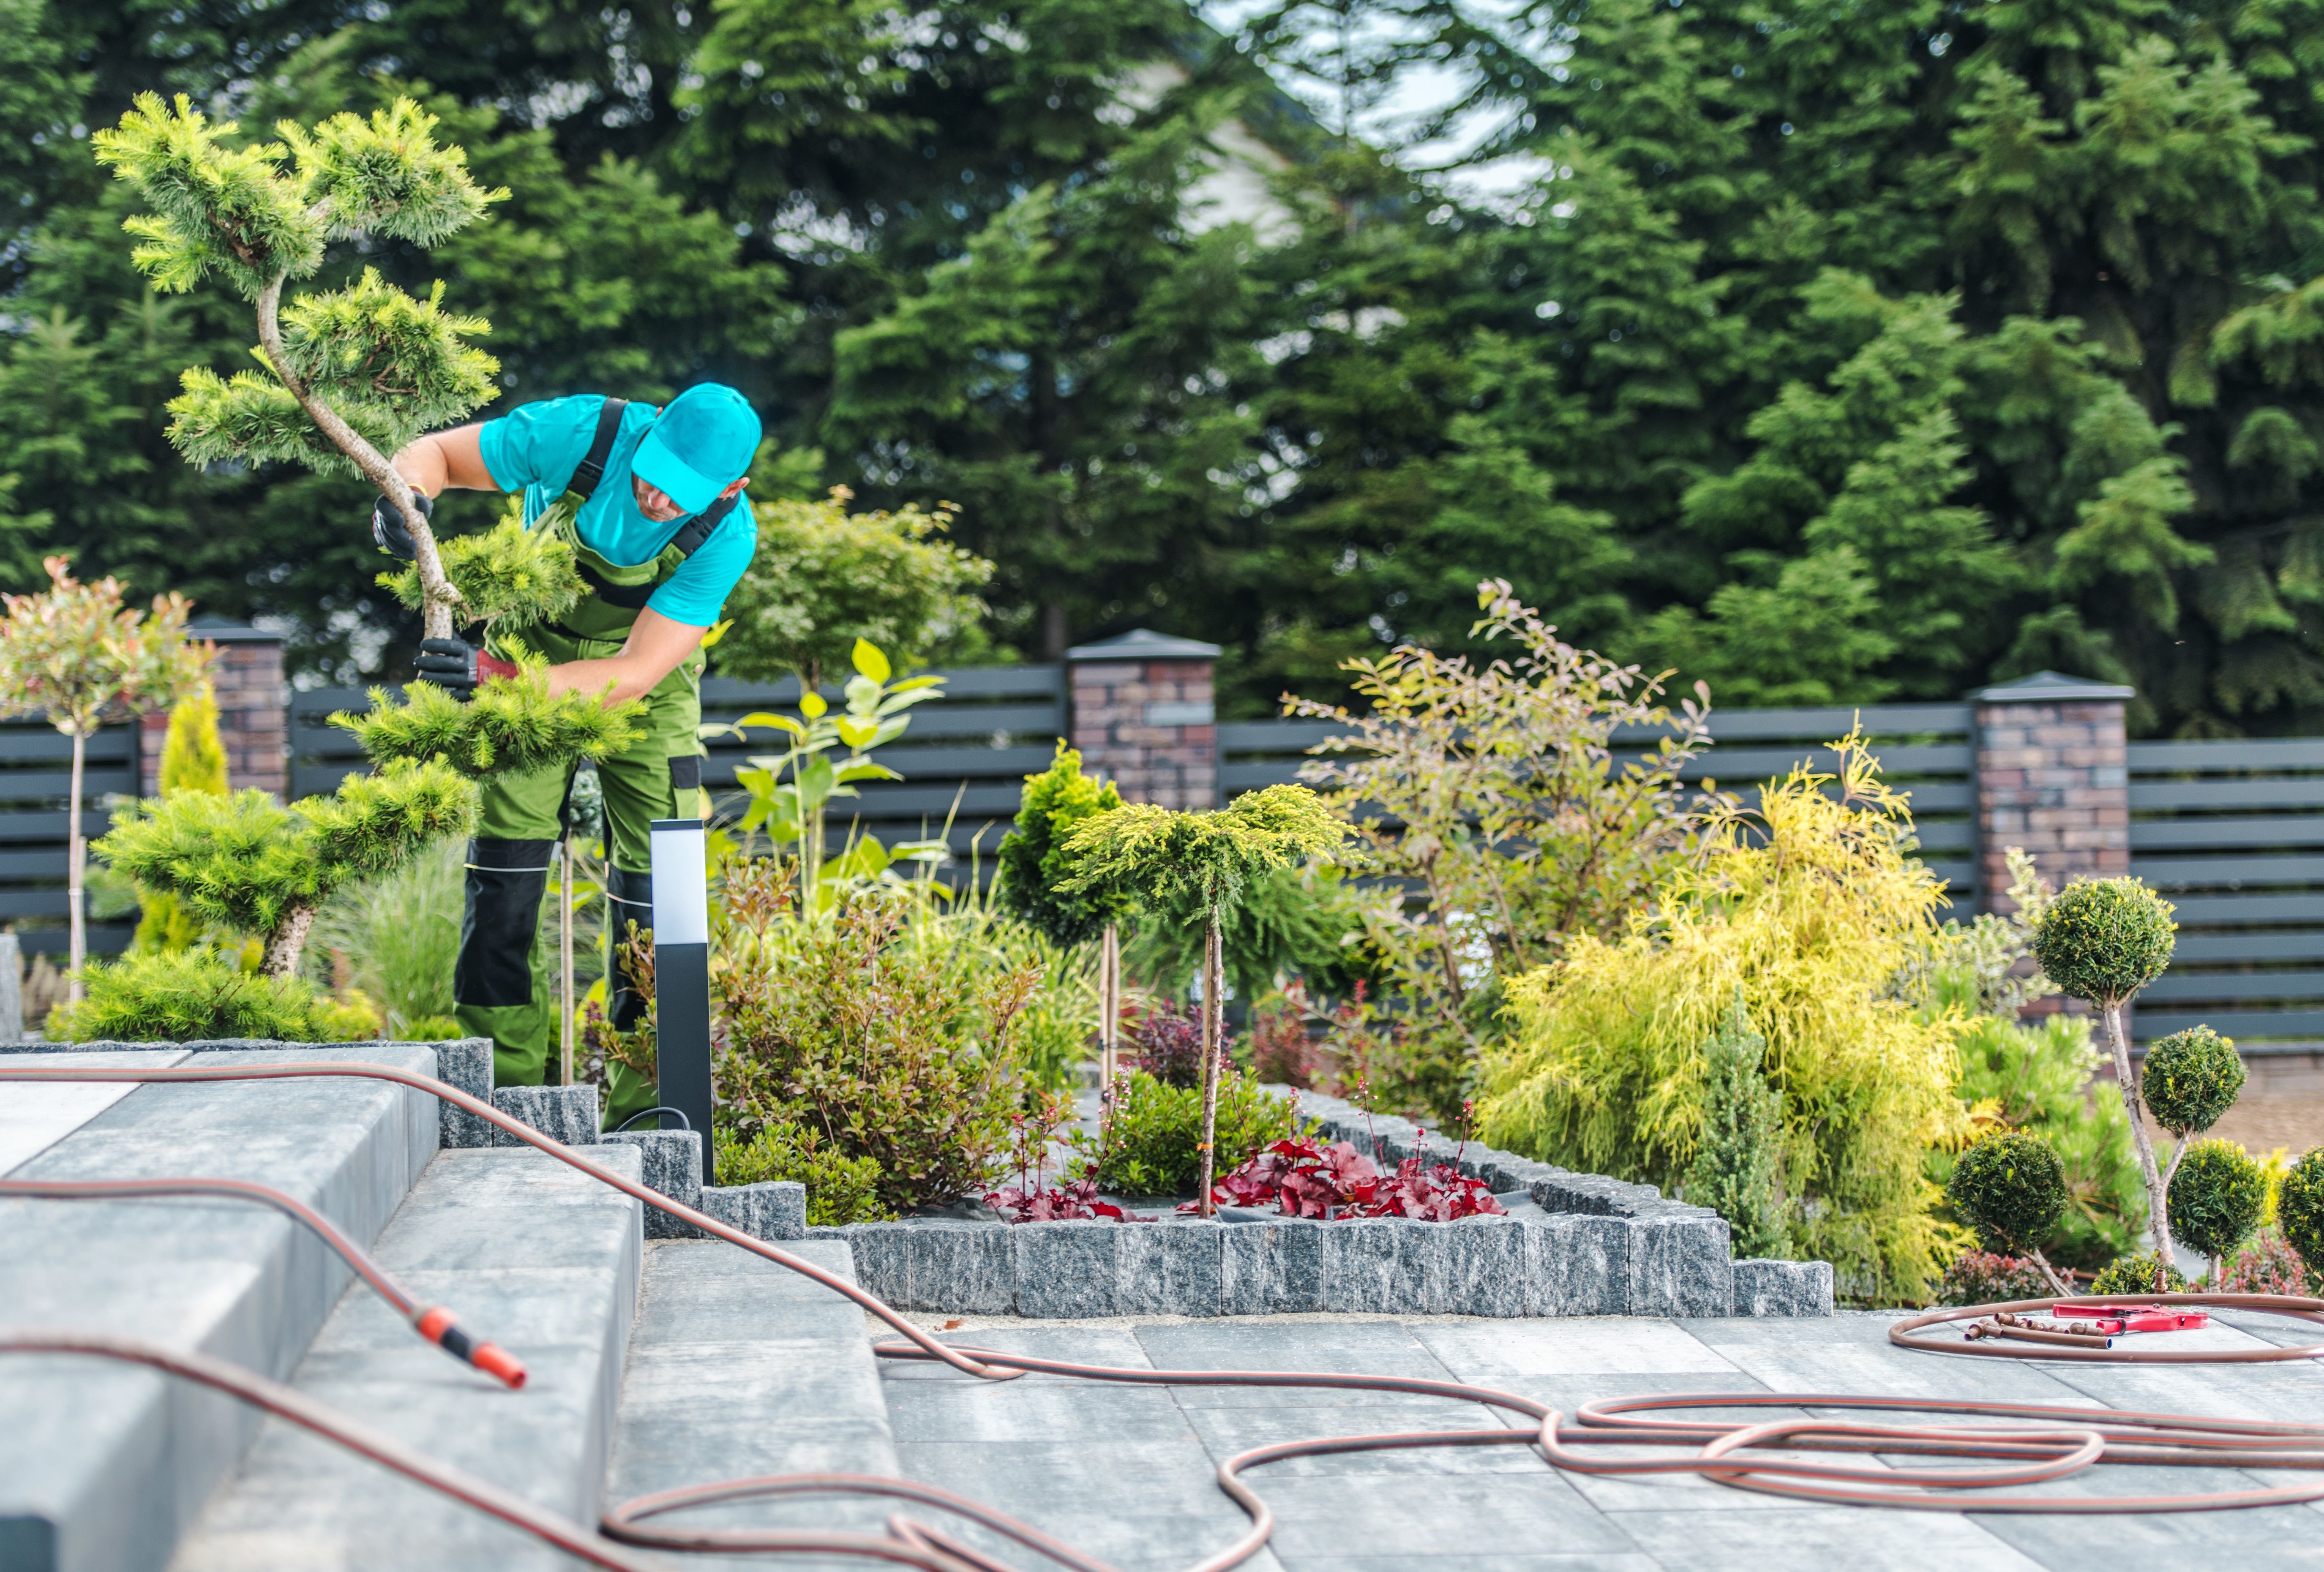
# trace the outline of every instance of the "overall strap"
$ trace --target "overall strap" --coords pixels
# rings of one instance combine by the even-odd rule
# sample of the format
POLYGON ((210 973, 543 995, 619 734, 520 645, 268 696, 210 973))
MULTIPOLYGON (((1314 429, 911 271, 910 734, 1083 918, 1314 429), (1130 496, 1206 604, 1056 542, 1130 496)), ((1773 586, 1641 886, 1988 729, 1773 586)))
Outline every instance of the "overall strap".
POLYGON ((604 399, 590 447, 575 471, 567 489, 586 500, 593 496, 618 435, 626 400, 608 396, 604 399))
POLYGON ((717 498, 711 506, 687 521, 670 540, 669 547, 676 548, 682 558, 690 557, 711 536, 734 508, 741 497, 740 492, 717 498))

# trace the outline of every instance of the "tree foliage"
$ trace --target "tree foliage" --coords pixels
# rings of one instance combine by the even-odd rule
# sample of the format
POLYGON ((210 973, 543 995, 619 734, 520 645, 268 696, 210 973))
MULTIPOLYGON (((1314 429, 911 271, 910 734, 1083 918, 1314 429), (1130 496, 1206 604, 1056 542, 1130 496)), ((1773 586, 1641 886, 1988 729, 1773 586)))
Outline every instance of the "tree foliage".
POLYGON ((1107 924, 1119 918, 1125 901, 1092 893, 1068 892, 1062 887, 1074 870, 1067 842, 1080 823, 1122 805, 1116 786, 1083 776, 1079 753, 1059 741, 1051 768, 1028 778, 1014 824, 999 847, 1000 884, 997 896, 1005 906, 1060 945, 1084 943, 1099 936, 1107 924))
POLYGON ((1705 1041, 1702 1123, 1692 1162, 1687 1170, 1683 1195, 1694 1204, 1711 1207, 1729 1223, 1732 1253, 1738 1258, 1781 1256, 1790 1245, 1776 1181, 1782 1100, 1762 1074, 1766 1039, 1751 1029, 1739 993, 1717 1032, 1705 1041))

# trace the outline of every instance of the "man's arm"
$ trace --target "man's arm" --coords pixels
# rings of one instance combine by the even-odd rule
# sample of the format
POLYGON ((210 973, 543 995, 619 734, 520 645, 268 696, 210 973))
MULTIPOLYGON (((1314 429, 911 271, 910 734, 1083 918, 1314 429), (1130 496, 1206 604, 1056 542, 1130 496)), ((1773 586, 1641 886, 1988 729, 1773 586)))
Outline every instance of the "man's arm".
POLYGON ((643 696, 697 648, 708 630, 675 621, 649 607, 641 610, 621 652, 613 657, 577 660, 552 666, 548 673, 551 692, 602 693, 609 682, 613 685, 607 703, 617 703, 643 696))
POLYGON ((472 423, 420 437, 393 455, 392 465, 411 488, 432 498, 448 487, 491 491, 501 490, 482 458, 480 441, 481 423, 472 423))

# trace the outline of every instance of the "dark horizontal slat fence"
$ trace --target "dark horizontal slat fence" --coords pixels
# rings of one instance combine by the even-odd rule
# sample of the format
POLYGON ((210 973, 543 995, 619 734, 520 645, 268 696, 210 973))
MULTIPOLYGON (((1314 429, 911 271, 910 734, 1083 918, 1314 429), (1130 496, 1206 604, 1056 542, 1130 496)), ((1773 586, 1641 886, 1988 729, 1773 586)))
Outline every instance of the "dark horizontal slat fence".
MULTIPOLYGON (((1950 897, 1964 914, 1975 900, 1975 835, 1969 707, 1964 704, 1868 706, 1860 711, 1839 708, 1714 712, 1711 724, 1714 745, 1685 773, 1689 781, 1711 781, 1749 801, 1765 779, 1783 775, 1803 759, 1829 771, 1837 758, 1824 747, 1859 722, 1877 743, 1885 777, 1909 792, 1923 850, 1929 865, 1947 881, 1950 897)), ((1225 724, 1219 728, 1222 793, 1227 796, 1296 778, 1309 748, 1344 729, 1331 722, 1283 720, 1225 724)), ((1645 732, 1618 735, 1617 742, 1643 746, 1652 739, 1645 732)))
POLYGON ((2175 903, 2181 934, 2173 966, 2142 994, 2134 1018, 2134 1035, 2145 1042, 2201 1022, 2254 1048, 2293 1051, 2324 1045, 2324 739, 2136 743, 2127 749, 2132 871, 2175 903))
MULTIPOLYGON (((70 740, 42 721, 0 724, 0 923, 15 926, 25 951, 49 953, 60 962, 69 946, 67 886, 70 740)), ((88 740, 85 762, 84 834, 98 837, 110 826, 106 798, 137 791, 136 729, 124 725, 106 728, 88 740)), ((93 953, 113 953, 124 947, 135 925, 132 923, 90 924, 88 939, 93 953)))

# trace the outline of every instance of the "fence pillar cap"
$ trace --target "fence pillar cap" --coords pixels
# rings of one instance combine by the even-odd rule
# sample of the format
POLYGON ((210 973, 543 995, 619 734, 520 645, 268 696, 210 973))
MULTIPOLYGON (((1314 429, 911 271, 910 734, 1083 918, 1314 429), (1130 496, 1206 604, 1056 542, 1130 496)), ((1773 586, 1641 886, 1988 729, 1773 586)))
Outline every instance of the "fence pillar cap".
POLYGON ((187 625, 187 634, 189 639, 224 643, 283 643, 284 633, 235 622, 217 615, 206 615, 191 619, 187 625))
POLYGON ((1065 653, 1067 662, 1138 660, 1215 660, 1222 653, 1222 646, 1171 636, 1139 628, 1104 640, 1074 647, 1065 653))
POLYGON ((2047 669, 2010 682, 1973 691, 1969 696, 1974 703, 1988 704, 2065 703, 2132 699, 2137 691, 2132 686, 2105 684, 2047 669))

